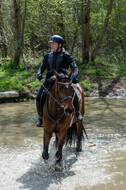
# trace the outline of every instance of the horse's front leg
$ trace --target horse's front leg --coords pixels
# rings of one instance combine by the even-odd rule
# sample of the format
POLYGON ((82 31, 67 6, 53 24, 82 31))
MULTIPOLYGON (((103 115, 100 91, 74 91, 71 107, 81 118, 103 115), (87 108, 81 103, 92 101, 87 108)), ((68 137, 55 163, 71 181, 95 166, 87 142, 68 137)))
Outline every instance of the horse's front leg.
POLYGON ((62 132, 58 134, 58 147, 57 145, 58 149, 55 155, 57 159, 56 162, 59 163, 61 161, 62 157, 62 149, 65 141, 66 133, 62 132))
POLYGON ((52 136, 52 133, 48 133, 44 131, 43 145, 43 151, 42 156, 44 160, 48 160, 49 156, 48 151, 49 143, 52 136))

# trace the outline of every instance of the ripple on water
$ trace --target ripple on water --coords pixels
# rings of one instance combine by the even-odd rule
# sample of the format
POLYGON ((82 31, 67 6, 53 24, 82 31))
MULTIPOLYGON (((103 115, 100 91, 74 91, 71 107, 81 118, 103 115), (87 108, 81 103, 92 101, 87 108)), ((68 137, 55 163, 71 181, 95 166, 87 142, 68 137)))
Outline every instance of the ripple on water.
POLYGON ((89 139, 84 141, 82 154, 81 152, 79 156, 75 155, 75 147, 65 147, 63 151, 63 160, 61 170, 55 171, 55 165, 54 167, 55 160, 54 158, 55 152, 52 146, 54 140, 52 139, 50 150, 50 160, 46 165, 41 157, 42 152, 42 130, 40 133, 40 129, 34 129, 34 125, 36 118, 35 109, 33 103, 12 104, 13 106, 6 105, 2 104, 3 110, 0 106, 1 125, 0 148, 0 190, 16 190, 20 189, 31 190, 53 190, 57 189, 62 190, 106 190, 104 189, 113 190, 124 190, 126 186, 126 180, 125 176, 126 170, 125 160, 126 156, 126 128, 125 123, 126 119, 125 100, 93 99, 86 100, 86 108, 85 123, 89 139), (9 106, 9 114, 5 118, 6 113, 5 109, 9 106), (6 119, 9 118, 10 123, 5 123, 9 120, 6 119))
MULTIPOLYGON (((72 190, 80 187, 91 187, 100 183, 104 184, 109 183, 112 179, 114 174, 112 172, 111 174, 105 169, 111 167, 109 163, 110 159, 106 160, 106 154, 105 150, 101 151, 97 151, 97 146, 90 148, 90 142, 87 141, 84 145, 84 150, 79 157, 76 156, 74 147, 66 147, 63 152, 63 165, 64 163, 63 169, 59 171, 55 171, 52 166, 50 167, 44 163, 41 157, 41 144, 27 139, 26 143, 26 147, 12 147, 8 149, 8 147, 1 147, 0 159, 1 171, 1 190, 7 189, 11 190, 16 190, 21 188, 24 189, 33 189, 40 190, 40 185, 43 185, 43 190, 48 188, 49 189, 64 189, 64 190, 68 189, 72 190)), ((51 151, 51 155, 49 163, 50 163, 50 166, 54 164, 54 152, 56 151, 51 151)))

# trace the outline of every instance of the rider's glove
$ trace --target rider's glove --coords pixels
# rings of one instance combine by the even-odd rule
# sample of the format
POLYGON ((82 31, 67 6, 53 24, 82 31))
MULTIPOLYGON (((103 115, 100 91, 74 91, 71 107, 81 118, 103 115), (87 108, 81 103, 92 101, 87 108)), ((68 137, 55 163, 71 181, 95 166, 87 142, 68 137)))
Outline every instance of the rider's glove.
POLYGON ((43 79, 43 75, 42 74, 38 74, 37 77, 37 78, 39 81, 43 79))
POLYGON ((77 76, 73 76, 72 79, 72 83, 74 83, 74 84, 78 83, 77 76))

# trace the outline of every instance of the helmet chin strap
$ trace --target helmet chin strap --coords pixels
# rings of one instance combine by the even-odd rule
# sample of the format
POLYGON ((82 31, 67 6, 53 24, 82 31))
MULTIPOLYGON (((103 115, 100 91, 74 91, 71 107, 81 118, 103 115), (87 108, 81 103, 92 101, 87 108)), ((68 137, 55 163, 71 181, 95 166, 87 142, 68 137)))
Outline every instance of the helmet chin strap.
POLYGON ((60 48, 62 49, 62 47, 63 46, 59 47, 59 43, 58 42, 58 47, 56 51, 57 53, 59 49, 60 48))
POLYGON ((56 51, 57 53, 59 49, 59 44, 58 42, 58 47, 56 51))

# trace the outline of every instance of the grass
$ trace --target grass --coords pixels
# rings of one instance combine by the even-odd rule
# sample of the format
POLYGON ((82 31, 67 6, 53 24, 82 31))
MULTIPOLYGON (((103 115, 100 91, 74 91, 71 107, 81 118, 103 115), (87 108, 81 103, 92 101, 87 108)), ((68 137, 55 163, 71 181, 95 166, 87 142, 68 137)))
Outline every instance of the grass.
POLYGON ((21 64, 19 66, 15 66, 13 65, 9 62, 4 62, 6 63, 2 63, 0 70, 0 91, 2 92, 6 91, 15 90, 19 91, 21 93, 26 93, 30 94, 31 93, 35 94, 36 90, 38 90, 41 85, 39 81, 36 79, 37 73, 37 72, 39 65, 37 67, 33 65, 31 66, 30 64, 26 66, 27 65, 21 64))
MULTIPOLYGON (((35 95, 42 84, 36 79, 37 73, 37 71, 40 65, 40 60, 36 61, 37 60, 31 59, 31 62, 28 58, 27 61, 23 61, 19 66, 12 65, 10 61, 6 62, 2 62, 0 69, 0 92, 6 91, 15 90, 19 91, 20 93, 24 93, 32 95, 35 95)), ((79 82, 83 88, 85 92, 85 96, 90 96, 90 94, 93 90, 93 89, 98 87, 99 84, 105 86, 103 85, 109 81, 107 80, 111 80, 117 77, 125 78, 126 76, 126 64, 124 63, 118 63, 118 64, 101 61, 102 62, 97 62, 95 63, 91 62, 82 64, 82 63, 78 64, 79 70, 79 77, 78 75, 79 82)), ((103 88, 101 88, 101 91, 105 91, 103 86, 103 88)))

